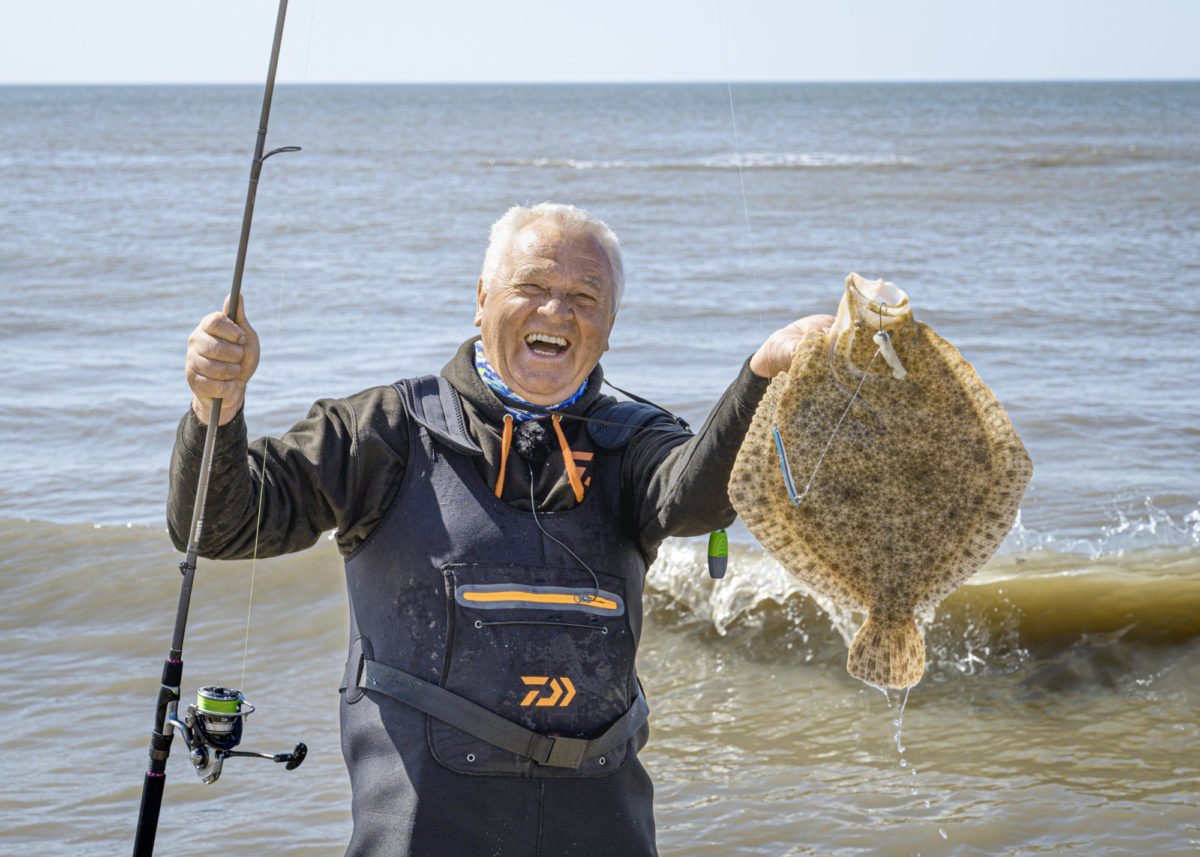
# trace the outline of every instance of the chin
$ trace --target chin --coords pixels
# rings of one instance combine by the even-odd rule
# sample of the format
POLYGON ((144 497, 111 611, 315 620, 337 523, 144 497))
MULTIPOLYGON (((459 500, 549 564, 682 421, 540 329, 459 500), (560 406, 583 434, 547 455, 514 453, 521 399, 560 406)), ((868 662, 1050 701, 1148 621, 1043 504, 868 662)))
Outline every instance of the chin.
POLYGON ((523 396, 531 401, 541 400, 545 404, 554 404, 562 401, 572 395, 578 388, 579 384, 573 384, 568 381, 561 384, 545 383, 527 386, 522 385, 529 395, 523 396))
POLYGON ((576 382, 577 373, 561 371, 567 367, 557 367, 560 371, 552 372, 545 371, 550 367, 542 366, 540 372, 515 373, 519 376, 514 379, 522 390, 526 390, 525 398, 534 397, 558 402, 573 394, 587 374, 580 376, 576 382))

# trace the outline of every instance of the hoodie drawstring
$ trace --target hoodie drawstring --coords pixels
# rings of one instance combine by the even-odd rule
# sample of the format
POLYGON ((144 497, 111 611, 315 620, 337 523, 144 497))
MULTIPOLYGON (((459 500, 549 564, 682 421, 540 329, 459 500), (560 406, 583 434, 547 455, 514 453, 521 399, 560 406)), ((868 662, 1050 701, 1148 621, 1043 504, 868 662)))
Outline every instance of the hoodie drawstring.
POLYGON ((561 414, 555 414, 550 417, 561 448, 564 460, 564 467, 574 494, 577 503, 582 503, 584 496, 584 488, 574 461, 574 458, 561 427, 561 414))
POLYGON ((495 496, 501 499, 505 480, 507 460, 512 445, 513 425, 514 420, 511 414, 505 414, 503 418, 504 423, 502 439, 501 460, 499 474, 495 488, 495 496))

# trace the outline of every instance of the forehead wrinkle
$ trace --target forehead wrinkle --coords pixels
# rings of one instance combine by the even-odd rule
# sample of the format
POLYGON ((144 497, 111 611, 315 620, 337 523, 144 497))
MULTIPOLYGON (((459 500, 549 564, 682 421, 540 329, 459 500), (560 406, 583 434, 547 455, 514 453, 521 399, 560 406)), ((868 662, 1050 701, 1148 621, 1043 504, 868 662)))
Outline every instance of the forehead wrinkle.
POLYGON ((535 261, 528 261, 512 266, 512 278, 516 279, 526 277, 530 275, 552 273, 557 266, 554 262, 545 260, 537 260, 535 261))
POLYGON ((554 260, 530 260, 516 265, 512 270, 509 279, 514 282, 534 278, 546 277, 557 280, 561 279, 572 285, 580 285, 598 291, 603 291, 605 287, 605 281, 602 275, 591 273, 585 273, 575 276, 569 276, 561 270, 565 267, 554 260))
POLYGON ((503 265, 510 273, 510 280, 530 274, 547 275, 583 284, 601 291, 614 291, 612 264, 602 244, 594 236, 587 233, 561 229, 538 221, 528 225, 514 236, 504 257, 503 265), (560 272, 564 269, 581 269, 581 273, 569 276, 560 272))

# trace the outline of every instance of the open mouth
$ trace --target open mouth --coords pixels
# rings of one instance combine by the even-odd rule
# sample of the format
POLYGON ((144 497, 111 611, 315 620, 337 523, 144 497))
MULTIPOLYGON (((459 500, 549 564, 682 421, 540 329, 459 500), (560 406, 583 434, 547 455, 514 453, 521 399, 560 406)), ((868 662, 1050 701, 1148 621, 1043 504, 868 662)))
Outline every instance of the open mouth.
POLYGON ((568 340, 562 337, 539 333, 533 333, 525 336, 525 342, 528 348, 536 354, 543 356, 557 356, 565 352, 570 346, 568 340))

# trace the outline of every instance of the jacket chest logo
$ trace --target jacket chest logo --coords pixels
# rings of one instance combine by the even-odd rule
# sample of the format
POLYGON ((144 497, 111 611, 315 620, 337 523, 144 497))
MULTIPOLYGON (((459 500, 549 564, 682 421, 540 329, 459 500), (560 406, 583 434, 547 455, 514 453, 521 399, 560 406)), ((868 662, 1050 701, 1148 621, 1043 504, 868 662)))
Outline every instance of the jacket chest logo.
POLYGON ((592 452, 580 451, 576 451, 572 450, 572 457, 576 471, 585 487, 590 487, 591 481, 590 475, 587 475, 587 470, 594 456, 592 452))
POLYGON ((573 684, 569 678, 565 676, 555 678, 540 676, 521 676, 522 682, 527 686, 535 688, 528 691, 521 703, 521 707, 528 707, 532 705, 539 707, 568 707, 575 696, 576 692, 573 684), (547 695, 542 695, 545 689, 547 695))

